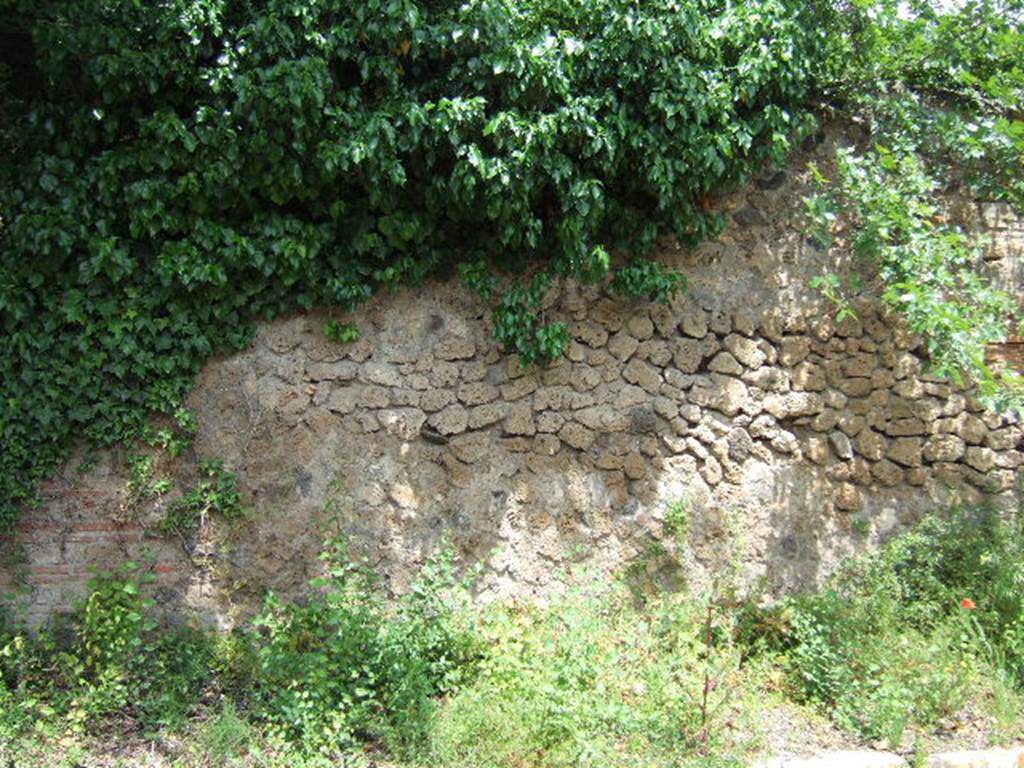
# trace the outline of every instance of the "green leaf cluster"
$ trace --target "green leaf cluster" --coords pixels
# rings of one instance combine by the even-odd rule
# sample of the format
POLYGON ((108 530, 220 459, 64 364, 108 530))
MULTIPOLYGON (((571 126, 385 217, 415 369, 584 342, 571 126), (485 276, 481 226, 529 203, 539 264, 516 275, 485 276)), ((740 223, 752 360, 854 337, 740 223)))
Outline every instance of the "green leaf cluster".
POLYGON ((236 474, 225 469, 222 461, 215 459, 207 459, 200 463, 200 478, 195 486, 169 504, 165 515, 160 524, 161 531, 168 532, 187 533, 201 527, 210 514, 218 514, 228 519, 238 518, 246 512, 242 502, 236 474))
MULTIPOLYGON (((1018 372, 992 370, 986 359, 986 346, 1019 331, 1024 318, 1019 298, 994 288, 985 274, 981 241, 969 236, 948 205, 953 196, 984 201, 1003 201, 1024 212, 1024 44, 1024 4, 1017 0, 980 0, 945 9, 925 0, 905 3, 879 0, 857 4, 844 19, 850 46, 847 66, 836 67, 823 93, 834 111, 867 127, 872 147, 838 151, 838 179, 832 184, 817 174, 824 191, 807 202, 820 241, 831 245, 831 230, 838 221, 849 226, 855 251, 876 266, 881 284, 879 291, 892 310, 905 317, 910 329, 924 338, 934 372, 957 381, 975 383, 987 404, 997 409, 1024 410, 1024 382, 1018 372)), ((834 278, 825 277, 819 285, 833 300, 840 292, 834 278)))

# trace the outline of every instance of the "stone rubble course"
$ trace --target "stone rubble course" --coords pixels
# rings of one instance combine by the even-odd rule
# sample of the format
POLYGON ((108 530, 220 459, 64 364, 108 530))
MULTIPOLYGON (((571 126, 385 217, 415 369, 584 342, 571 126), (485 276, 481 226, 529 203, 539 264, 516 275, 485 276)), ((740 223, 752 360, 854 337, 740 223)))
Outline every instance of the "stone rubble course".
POLYGON ((0 579, 28 582, 21 601, 36 622, 82 593, 90 565, 112 565, 147 548, 160 566, 157 597, 173 611, 185 607, 226 626, 245 616, 267 588, 300 595, 319 566, 317 554, 328 535, 343 535, 352 554, 381 571, 387 588, 402 591, 440 541, 451 541, 465 561, 484 564, 479 589, 485 598, 536 594, 557 586, 560 568, 579 561, 609 573, 644 555, 663 538, 662 523, 667 507, 685 500, 690 518, 688 547, 674 550, 694 583, 742 553, 742 583, 774 594, 819 583, 843 556, 879 541, 943 504, 982 499, 1012 505, 1024 448, 1024 431, 1012 418, 986 413, 970 391, 927 377, 923 347, 876 302, 856 300, 856 319, 833 320, 831 307, 806 285, 832 258, 780 223, 795 217, 803 189, 790 181, 777 191, 737 192, 716 204, 741 222, 690 252, 668 243, 660 257, 690 278, 690 292, 669 306, 611 298, 599 287, 560 282, 545 300, 545 321, 566 321, 572 341, 565 357, 548 366, 523 367, 492 340, 488 306, 458 285, 437 283, 375 297, 355 319, 363 338, 345 345, 323 336, 324 316, 314 313, 262 324, 252 348, 205 366, 188 401, 201 427, 192 453, 176 460, 161 454, 157 470, 175 481, 169 497, 140 501, 129 496, 126 451, 102 452, 96 469, 80 474, 71 462, 43 490, 43 505, 27 512, 18 530, 29 559, 20 576, 7 566, 0 579), (238 474, 250 516, 230 523, 212 517, 206 530, 177 542, 153 534, 169 501, 186 488, 201 457, 217 457, 238 474))

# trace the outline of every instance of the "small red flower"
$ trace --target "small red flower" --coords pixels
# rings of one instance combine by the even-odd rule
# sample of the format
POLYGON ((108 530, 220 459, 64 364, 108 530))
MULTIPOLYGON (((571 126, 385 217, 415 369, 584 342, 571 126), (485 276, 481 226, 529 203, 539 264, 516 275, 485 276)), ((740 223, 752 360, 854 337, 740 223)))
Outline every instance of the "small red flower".
POLYGON ((962 599, 960 604, 963 609, 970 610, 975 610, 976 606, 975 602, 971 599, 966 597, 962 599))

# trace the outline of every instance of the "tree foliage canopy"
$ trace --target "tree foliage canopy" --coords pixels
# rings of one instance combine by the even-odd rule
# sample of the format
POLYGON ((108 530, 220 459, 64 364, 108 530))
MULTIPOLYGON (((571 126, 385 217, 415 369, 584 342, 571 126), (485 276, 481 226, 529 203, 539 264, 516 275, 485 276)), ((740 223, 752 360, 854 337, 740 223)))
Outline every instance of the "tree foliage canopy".
MULTIPOLYGON (((609 275, 612 253, 633 254, 608 284, 613 291, 664 299, 680 288, 683 279, 644 257, 656 238, 667 233, 692 242, 715 234, 722 223, 701 205, 708 193, 742 181, 769 158, 780 163, 824 106, 866 116, 898 153, 926 154, 939 174, 957 162, 981 192, 1021 202, 1022 121, 1021 27, 1017 3, 983 2, 942 16, 923 5, 901 16, 895 3, 860 0, 848 7, 823 0, 653 0, 639 4, 625 0, 160 0, 1 0, 0 145, 9 158, 0 174, 0 519, 9 519, 77 433, 106 444, 137 434, 150 412, 177 413, 193 376, 209 355, 245 345, 254 318, 321 304, 351 311, 377 291, 457 270, 484 294, 494 290, 494 269, 523 276, 540 264, 542 274, 498 298, 494 323, 499 340, 528 360, 554 357, 564 343, 564 327, 539 327, 532 311, 549 273, 596 281, 609 275)), ((986 328, 998 333, 1007 318, 991 316, 986 328)))

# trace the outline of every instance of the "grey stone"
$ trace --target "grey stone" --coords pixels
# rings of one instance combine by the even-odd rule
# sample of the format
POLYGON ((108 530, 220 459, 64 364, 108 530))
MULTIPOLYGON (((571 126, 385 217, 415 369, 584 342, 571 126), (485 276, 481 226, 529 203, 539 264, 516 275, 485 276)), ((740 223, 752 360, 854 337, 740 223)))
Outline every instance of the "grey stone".
POLYGON ((848 512, 856 511, 860 509, 863 503, 862 495, 858 488, 852 484, 847 482, 839 484, 834 493, 834 503, 837 509, 848 512))
POLYGON ((733 355, 728 352, 721 352, 713 358, 708 366, 709 370, 720 373, 734 375, 738 376, 743 373, 744 369, 737 361, 733 355))
POLYGON ((633 407, 630 413, 630 428, 633 433, 652 433, 656 431, 657 425, 657 418, 652 406, 648 405, 633 407))
POLYGON ((660 372, 653 366, 634 357, 625 367, 622 374, 625 380, 640 387, 650 394, 654 395, 658 394, 663 380, 660 372))
POLYGON ((872 474, 884 485, 889 486, 893 486, 898 485, 904 478, 903 470, 897 465, 885 458, 874 465, 871 470, 872 474))
POLYGON ((893 441, 886 454, 887 458, 905 467, 921 467, 923 459, 923 442, 921 438, 911 437, 902 437, 893 441))
POLYGON ((785 419, 802 416, 813 416, 822 410, 824 406, 823 398, 816 393, 804 392, 793 392, 785 394, 769 394, 764 401, 764 409, 777 419, 785 419))
POLYGON ((895 437, 925 435, 926 431, 924 423, 916 419, 899 419, 889 423, 885 429, 886 434, 895 437))
POLYGON ((459 387, 457 394, 458 399, 467 405, 478 405, 490 402, 497 399, 500 393, 496 387, 486 382, 474 382, 463 384, 459 387))
POLYGON ((967 448, 964 460, 967 465, 981 472, 986 472, 990 470, 995 466, 996 458, 996 454, 992 449, 983 447, 971 446, 967 448))
POLYGON ((940 434, 929 437, 923 446, 923 458, 930 462, 953 462, 959 460, 965 454, 965 441, 956 435, 948 434, 940 434))
POLYGON ((684 373, 694 373, 699 370, 704 356, 702 351, 702 347, 700 342, 694 339, 689 339, 683 338, 675 341, 673 345, 673 360, 676 367, 680 371, 684 373))
POLYGON ((567 422, 558 433, 558 437, 567 445, 578 450, 586 450, 593 443, 595 435, 592 431, 575 422, 567 422))
POLYGON ((801 336, 788 336, 783 338, 781 344, 779 352, 779 363, 788 367, 792 367, 806 359, 810 352, 810 341, 807 337, 801 336))
POLYGON ((683 312, 678 325, 679 329, 686 335, 698 339, 702 339, 707 335, 709 328, 707 314, 704 310, 698 307, 691 307, 683 312))
POLYGON ((624 362, 630 358, 636 351, 639 345, 639 341, 625 331, 620 331, 609 339, 607 347, 608 351, 619 361, 624 362))
POLYGON ((864 428, 857 436, 854 442, 857 452, 866 458, 873 461, 877 461, 881 459, 885 456, 887 447, 887 442, 884 436, 868 428, 864 428))
POLYGON ((474 342, 469 339, 453 335, 448 335, 435 344, 433 352, 435 357, 439 360, 449 361, 471 359, 474 355, 476 351, 474 342))
POLYGON ((757 369, 766 362, 766 355, 758 346, 756 341, 737 334, 731 334, 723 340, 723 347, 740 363, 744 366, 751 369, 757 369))
POLYGON ((430 416, 427 423, 441 435, 449 436, 461 433, 467 429, 469 421, 468 413, 462 405, 453 404, 430 416))
POLYGON ((503 431, 505 435, 520 436, 533 436, 536 432, 536 426, 533 417, 532 409, 529 402, 516 402, 511 406, 503 424, 503 431))
POLYGON ((848 460, 853 458, 853 449, 849 437, 841 431, 834 431, 829 433, 829 441, 836 455, 841 459, 848 460))

